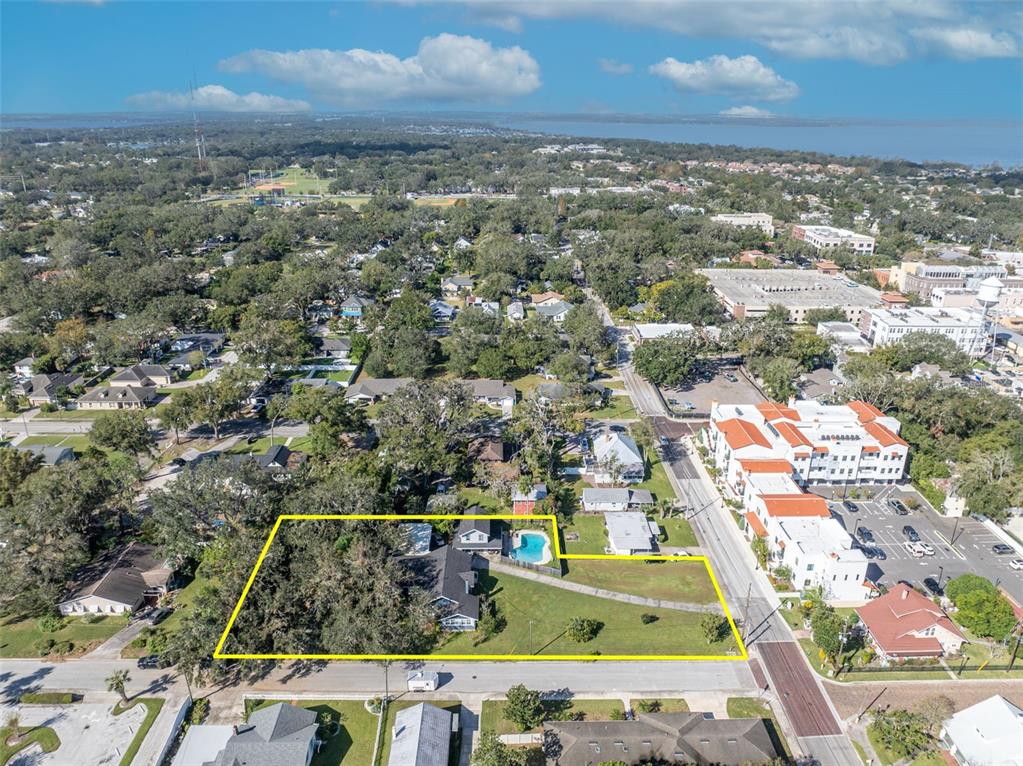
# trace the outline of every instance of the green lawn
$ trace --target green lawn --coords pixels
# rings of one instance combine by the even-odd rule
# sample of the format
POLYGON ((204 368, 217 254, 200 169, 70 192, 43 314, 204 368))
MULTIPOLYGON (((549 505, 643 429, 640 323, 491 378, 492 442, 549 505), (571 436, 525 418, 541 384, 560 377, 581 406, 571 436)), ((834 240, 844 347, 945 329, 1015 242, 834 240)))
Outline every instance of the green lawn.
MULTIPOLYGON (((378 718, 367 711, 361 700, 352 700, 308 701, 304 700, 293 704, 319 713, 328 712, 336 722, 339 718, 342 723, 339 731, 327 739, 312 759, 311 766, 371 766, 376 734, 378 718)), ((247 713, 287 700, 246 700, 247 713)))
POLYGON ((127 617, 112 615, 103 615, 97 622, 90 624, 79 617, 67 618, 65 626, 58 631, 45 633, 39 628, 37 620, 33 618, 19 620, 10 616, 0 618, 0 658, 39 657, 39 652, 34 648, 34 644, 41 639, 48 638, 58 642, 69 641, 74 645, 71 654, 78 655, 106 640, 128 624, 127 617))
POLYGON ((18 732, 23 738, 15 744, 8 744, 6 740, 14 734, 9 727, 3 726, 0 730, 0 766, 4 766, 19 752, 35 741, 39 744, 44 753, 50 753, 55 751, 60 747, 61 743, 55 731, 48 727, 19 727, 18 732))
MULTIPOLYGON (((68 446, 77 454, 81 455, 90 447, 96 447, 90 440, 88 435, 80 434, 71 435, 51 434, 37 435, 28 436, 20 442, 19 446, 31 446, 35 445, 52 446, 68 446)), ((97 448, 102 450, 105 448, 97 447, 97 448)))
POLYGON ((508 509, 503 505, 499 499, 478 488, 472 487, 462 487, 458 489, 458 494, 465 499, 467 506, 479 506, 486 511, 501 512, 507 513, 508 509))
MULTIPOLYGON (((398 700, 390 703, 387 708, 387 712, 382 731, 382 745, 378 754, 377 766, 387 766, 389 757, 394 723, 397 711, 420 704, 418 700, 398 700)), ((461 713, 461 704, 456 701, 432 701, 429 703, 455 713, 461 713)), ((458 737, 453 738, 449 762, 457 765, 459 761, 457 745, 458 737)))
MULTIPOLYGON (((582 699, 572 699, 570 700, 553 700, 544 704, 551 720, 576 720, 603 721, 612 720, 613 711, 625 713, 621 700, 613 699, 588 700, 582 699)), ((519 733, 517 726, 504 717, 507 704, 506 700, 484 700, 480 722, 480 730, 492 730, 499 734, 519 733)), ((543 727, 537 727, 528 731, 538 731, 543 727)))
POLYGON ((563 553, 576 554, 602 554, 608 542, 602 515, 585 515, 577 513, 572 516, 571 523, 561 528, 561 545, 563 553), (566 540, 566 534, 575 534, 579 535, 579 540, 566 540))
POLYGON ((655 500, 669 499, 674 499, 676 495, 672 486, 670 483, 660 459, 651 453, 652 460, 649 463, 649 471, 648 478, 644 481, 633 486, 637 489, 645 489, 650 491, 654 496, 655 500))
POLYGON ((690 712, 689 706, 685 699, 677 698, 658 698, 654 699, 633 699, 630 701, 634 713, 639 711, 639 707, 641 703, 656 703, 657 709, 650 712, 673 713, 679 713, 690 712))
MULTIPOLYGON (((261 437, 254 442, 249 444, 244 438, 226 451, 230 454, 260 454, 265 453, 270 446, 270 436, 261 437)), ((275 436, 274 441, 274 445, 283 445, 287 437, 275 436)))
POLYGON ((704 603, 712 603, 718 600, 705 565, 702 561, 648 561, 604 560, 566 560, 567 573, 564 579, 599 588, 657 599, 704 603))
POLYGON ((667 535, 667 539, 662 545, 676 547, 689 548, 698 546, 698 542, 689 522, 683 518, 675 518, 655 519, 659 526, 664 530, 667 535))
POLYGON ((726 700, 726 710, 729 718, 760 718, 768 721, 768 729, 775 746, 784 756, 787 762, 792 762, 792 754, 778 722, 769 704, 754 698, 742 697, 731 697, 726 700))
POLYGON ((592 410, 587 410, 581 414, 585 417, 603 420, 633 420, 639 417, 630 396, 612 395, 605 406, 592 410))
MULTIPOLYGON (((434 653, 438 656, 453 654, 483 654, 586 655, 598 653, 608 655, 704 655, 723 656, 736 651, 733 637, 715 644, 707 643, 699 624, 703 614, 628 604, 573 592, 545 585, 513 575, 480 573, 481 590, 489 595, 507 621, 507 625, 502 632, 478 646, 474 645, 475 633, 452 634, 434 653), (571 617, 581 617, 602 622, 603 626, 594 640, 584 643, 573 642, 563 634, 566 624, 571 617), (643 624, 640 617, 647 612, 659 618, 651 624, 643 624)), ((636 562, 635 567, 644 567, 644 563, 636 562)))
POLYGON ((63 410, 59 409, 53 412, 40 412, 35 415, 33 419, 65 420, 89 420, 94 419, 105 412, 104 410, 91 410, 85 409, 63 410))
POLYGON ((127 706, 123 708, 119 704, 111 711, 116 716, 139 704, 143 704, 148 710, 132 741, 119 762, 119 766, 130 766, 164 704, 164 698, 137 698, 131 700, 127 706))
POLYGON ((541 375, 534 374, 530 374, 514 380, 508 381, 521 395, 525 396, 542 383, 547 382, 541 375))

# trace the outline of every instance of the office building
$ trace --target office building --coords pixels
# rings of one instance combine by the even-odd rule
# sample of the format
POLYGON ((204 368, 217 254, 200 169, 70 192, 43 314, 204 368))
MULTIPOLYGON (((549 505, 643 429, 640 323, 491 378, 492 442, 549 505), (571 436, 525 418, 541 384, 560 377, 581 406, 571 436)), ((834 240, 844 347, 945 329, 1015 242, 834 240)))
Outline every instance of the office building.
POLYGON ((792 226, 792 237, 810 244, 820 252, 841 247, 846 247, 860 254, 873 254, 875 246, 875 240, 872 236, 862 235, 852 231, 829 226, 792 226))
POLYGON ((986 349, 985 322, 980 310, 956 308, 915 307, 899 309, 868 309, 864 311, 860 321, 860 333, 875 347, 894 344, 910 333, 921 332, 939 334, 952 339, 961 351, 975 355, 982 355, 986 349))
POLYGON ((718 214, 711 217, 712 221, 729 225, 738 228, 759 228, 767 237, 773 237, 775 232, 772 216, 766 213, 739 213, 735 214, 718 214))

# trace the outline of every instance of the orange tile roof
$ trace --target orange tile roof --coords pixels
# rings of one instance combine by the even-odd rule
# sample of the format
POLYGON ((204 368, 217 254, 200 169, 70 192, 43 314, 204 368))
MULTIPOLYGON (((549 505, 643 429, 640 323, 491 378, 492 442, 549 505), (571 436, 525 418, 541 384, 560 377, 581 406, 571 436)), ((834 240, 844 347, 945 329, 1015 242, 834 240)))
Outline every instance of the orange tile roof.
POLYGON ((774 424, 772 424, 781 436, 793 447, 805 446, 813 448, 813 445, 793 424, 786 421, 782 421, 774 424))
POLYGON ((858 401, 850 401, 848 405, 857 415, 860 423, 864 423, 872 421, 879 417, 883 417, 883 413, 875 406, 866 402, 858 401))
POLYGON ((897 445, 908 446, 907 442, 880 423, 872 422, 864 423, 864 429, 868 434, 872 436, 884 447, 889 447, 897 445))
POLYGON ((728 444, 733 450, 755 445, 770 448, 771 444, 756 425, 747 421, 735 418, 717 422, 717 428, 724 436, 728 444))
POLYGON ((904 656, 939 656, 942 652, 941 644, 936 638, 913 635, 933 626, 940 627, 961 638, 965 638, 962 632, 934 602, 901 582, 884 595, 855 610, 870 632, 872 637, 886 654, 904 656))
POLYGON ((747 523, 753 530, 756 535, 760 537, 767 537, 768 533, 765 527, 759 518, 752 512, 747 512, 745 516, 747 523))
POLYGON ((885 292, 880 295, 880 301, 889 304, 909 304, 909 299, 901 294, 896 292, 885 292))
POLYGON ((830 513, 826 501, 821 497, 811 494, 780 494, 776 495, 760 495, 768 514, 774 517, 813 517, 830 518, 830 513))
POLYGON ((862 452, 875 453, 880 453, 880 448, 876 446, 872 445, 866 445, 862 447, 862 452))
POLYGON ((794 469, 792 465, 787 460, 781 459, 744 459, 739 461, 741 467, 745 472, 753 474, 774 474, 776 473, 789 474, 793 473, 794 469))
POLYGON ((781 405, 775 402, 768 401, 759 403, 755 405, 768 423, 774 420, 785 419, 799 421, 800 419, 798 412, 793 408, 781 405))

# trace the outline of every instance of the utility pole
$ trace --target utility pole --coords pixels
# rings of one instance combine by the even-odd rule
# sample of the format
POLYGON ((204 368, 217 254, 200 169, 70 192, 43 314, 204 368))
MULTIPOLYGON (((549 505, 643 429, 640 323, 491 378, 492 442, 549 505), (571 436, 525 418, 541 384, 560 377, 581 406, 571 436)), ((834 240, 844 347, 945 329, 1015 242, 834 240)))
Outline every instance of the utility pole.
POLYGON ((884 694, 888 687, 884 687, 863 709, 856 717, 856 721, 859 722, 862 717, 880 698, 884 694))
POLYGON ((752 581, 748 585, 747 595, 743 615, 743 643, 745 643, 748 637, 750 626, 750 614, 749 616, 752 586, 752 581))
POLYGON ((954 526, 951 537, 950 543, 954 546, 956 542, 956 535, 958 528, 960 517, 956 517, 954 524, 954 526))

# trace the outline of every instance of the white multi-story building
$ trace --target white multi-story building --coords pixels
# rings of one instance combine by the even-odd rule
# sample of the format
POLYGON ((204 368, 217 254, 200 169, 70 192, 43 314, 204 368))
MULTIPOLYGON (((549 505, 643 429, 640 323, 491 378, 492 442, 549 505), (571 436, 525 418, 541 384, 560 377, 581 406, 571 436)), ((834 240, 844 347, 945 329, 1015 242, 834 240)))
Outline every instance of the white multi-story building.
MULTIPOLYGON (((969 288, 953 288, 939 287, 932 290, 930 297, 932 307, 947 309, 956 308, 979 309, 978 301, 979 289, 969 288)), ((1002 287, 999 292, 997 303, 990 308, 990 315, 1000 317, 1023 316, 1023 287, 1002 287)))
POLYGON ((894 344, 910 333, 919 332, 939 334, 952 339, 961 351, 973 354, 983 354, 986 348, 984 317, 979 310, 959 308, 913 307, 912 308, 866 309, 860 319, 860 333, 875 347, 894 344))
POLYGON ((872 236, 862 235, 852 231, 829 226, 805 226, 793 226, 792 232, 793 239, 805 241, 819 251, 841 247, 850 247, 854 252, 870 254, 874 252, 875 240, 872 236))
POLYGON ((825 405, 815 401, 791 401, 787 406, 772 402, 764 402, 756 405, 712 404, 707 439, 717 466, 736 494, 743 495, 750 471, 746 464, 764 460, 783 461, 791 467, 791 479, 799 486, 826 484, 894 484, 902 479, 908 454, 908 444, 898 434, 902 424, 868 403, 857 401, 844 405, 825 405))
POLYGON ((717 214, 712 216, 711 220, 718 223, 723 223, 738 228, 759 228, 767 237, 773 237, 775 232, 772 215, 765 213, 738 213, 736 214, 717 214))

